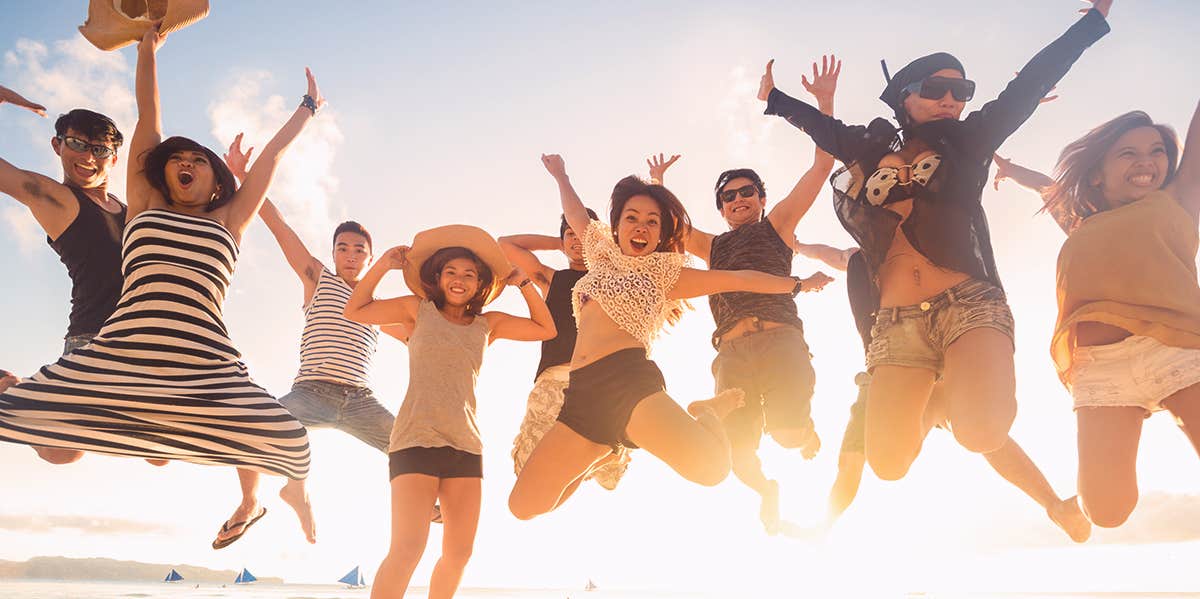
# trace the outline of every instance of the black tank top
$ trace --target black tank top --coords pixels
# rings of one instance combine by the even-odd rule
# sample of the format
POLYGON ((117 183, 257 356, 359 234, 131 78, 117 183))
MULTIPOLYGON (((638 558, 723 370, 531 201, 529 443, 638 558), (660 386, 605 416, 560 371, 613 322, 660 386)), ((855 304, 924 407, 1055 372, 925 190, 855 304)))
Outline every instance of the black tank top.
POLYGON ((577 339, 577 326, 572 309, 572 291, 575 285, 588 271, 566 269, 556 271, 552 277, 546 298, 546 302, 557 330, 557 336, 541 343, 541 357, 535 378, 549 367, 570 363, 577 339))
POLYGON ((121 259, 122 236, 126 218, 126 208, 123 204, 119 213, 112 214, 99 207, 82 190, 69 186, 79 205, 79 212, 76 218, 55 241, 47 237, 47 242, 58 255, 65 266, 72 282, 71 307, 67 336, 96 334, 115 309, 122 290, 121 259))
MULTIPOLYGON (((758 222, 744 225, 715 237, 711 243, 709 267, 714 270, 753 270, 780 276, 790 276, 793 254, 791 246, 779 236, 768 219, 764 218, 758 222)), ((764 294, 744 292, 727 292, 709 296, 710 309, 718 327, 713 335, 714 347, 719 338, 734 327, 739 320, 753 315, 764 321, 788 324, 802 329, 803 325, 798 315, 795 302, 790 294, 764 294)))

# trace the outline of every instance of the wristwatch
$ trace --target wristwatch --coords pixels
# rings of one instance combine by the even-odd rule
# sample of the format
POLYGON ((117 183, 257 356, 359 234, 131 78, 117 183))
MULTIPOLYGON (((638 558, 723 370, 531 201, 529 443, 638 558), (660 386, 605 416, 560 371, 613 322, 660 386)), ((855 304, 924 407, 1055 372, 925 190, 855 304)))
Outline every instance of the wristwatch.
POLYGON ((791 294, 794 298, 801 292, 803 291, 803 286, 804 280, 797 276, 791 276, 792 279, 795 280, 795 285, 792 290, 791 294))

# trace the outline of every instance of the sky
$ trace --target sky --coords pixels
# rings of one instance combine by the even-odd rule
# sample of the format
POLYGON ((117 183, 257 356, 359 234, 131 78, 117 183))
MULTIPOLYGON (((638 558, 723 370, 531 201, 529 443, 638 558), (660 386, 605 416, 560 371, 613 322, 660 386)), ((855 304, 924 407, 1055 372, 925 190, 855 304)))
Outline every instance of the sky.
MULTIPOLYGON (((979 89, 969 111, 997 94, 1021 65, 1075 21, 1076 0, 1014 0, 998 3, 927 0, 919 5, 870 2, 426 3, 214 0, 208 18, 170 37, 158 55, 165 134, 186 134, 219 151, 241 130, 253 146, 263 146, 304 94, 303 67, 311 67, 329 104, 289 151, 270 194, 316 256, 329 257, 332 226, 351 217, 371 229, 379 253, 429 227, 456 222, 479 225, 495 235, 556 232, 560 209, 555 186, 537 157, 560 152, 584 203, 603 212, 613 184, 628 173, 646 174, 645 157, 658 152, 683 154, 666 178, 701 230, 724 230, 710 193, 718 172, 752 166, 764 177, 770 201, 791 187, 812 161, 812 142, 781 119, 764 116, 755 95, 764 62, 774 57, 777 87, 803 99, 800 77, 823 52, 844 59, 836 104, 838 117, 857 124, 883 115, 881 57, 895 70, 917 56, 944 49, 959 57, 979 89)), ((1098 531, 1085 546, 1072 546, 1035 504, 938 430, 904 481, 883 483, 867 472, 858 499, 823 543, 765 535, 758 521, 756 496, 732 477, 714 489, 690 484, 642 451, 615 493, 588 484, 556 514, 521 523, 506 511, 513 476, 509 454, 537 363, 537 344, 500 341, 489 348, 477 386, 484 449, 483 521, 464 586, 580 587, 589 578, 608 588, 813 590, 819 595, 959 588, 989 590, 1194 590, 1191 568, 1200 555, 1200 460, 1166 413, 1146 421, 1139 459, 1140 505, 1124 528, 1098 531)), ((318 544, 306 545, 293 515, 274 495, 282 481, 264 478, 262 496, 271 513, 237 543, 216 553, 208 545, 239 499, 233 470, 173 463, 159 470, 140 461, 91 455, 70 466, 48 466, 24 446, 0 444, 0 559, 20 560, 39 555, 96 556, 254 571, 298 582, 331 582, 359 563, 371 580, 388 543, 389 494, 385 457, 340 431, 314 430, 310 490, 318 518, 318 544)), ((1200 70, 1178 66, 1200 54, 1194 28, 1200 7, 1191 0, 1116 0, 1110 19, 1114 31, 1087 51, 1057 89, 1062 98, 1043 106, 1000 150, 1021 164, 1048 171, 1064 144, 1111 117, 1136 108, 1183 130, 1200 97, 1200 70)), ((1047 352, 1055 317, 1054 262, 1063 236, 1030 196, 1010 184, 984 194, 996 255, 1016 321, 1017 417, 1012 433, 1063 497, 1075 493, 1075 420, 1047 352)), ((85 3, 0 0, 0 82, 47 106, 52 117, 79 106, 104 111, 130 136, 136 119, 132 96, 134 48, 101 53, 78 36, 85 3)), ((797 300, 818 375, 812 413, 825 447, 811 463, 765 439, 761 453, 767 473, 781 482, 784 518, 808 524, 822 516, 862 358, 839 273, 836 283, 797 300)), ((31 217, 12 198, 0 197, 0 367, 25 375, 58 357, 69 306, 69 279, 31 217)), ((298 363, 302 289, 265 227, 250 227, 225 309, 227 324, 255 379, 276 394, 287 393, 298 363)), ((653 348, 673 398, 684 403, 711 394, 712 319, 703 300, 653 348)), ((53 121, 5 105, 0 108, 0 157, 57 179, 62 173, 49 144, 53 121)), ((387 338, 374 361, 373 387, 388 409, 397 409, 407 388, 405 347, 387 338)), ((796 231, 804 242, 848 246, 826 188, 796 231)), ((425 584, 438 553, 440 533, 435 526, 413 584, 425 584)), ((523 312, 520 298, 510 291, 495 308, 523 312)), ((805 276, 823 265, 797 257, 793 272, 805 276)), ((404 293, 401 277, 390 276, 380 294, 404 293)), ((116 168, 115 192, 123 196, 123 168, 116 168)), ((546 263, 564 267, 562 256, 545 254, 546 263)))

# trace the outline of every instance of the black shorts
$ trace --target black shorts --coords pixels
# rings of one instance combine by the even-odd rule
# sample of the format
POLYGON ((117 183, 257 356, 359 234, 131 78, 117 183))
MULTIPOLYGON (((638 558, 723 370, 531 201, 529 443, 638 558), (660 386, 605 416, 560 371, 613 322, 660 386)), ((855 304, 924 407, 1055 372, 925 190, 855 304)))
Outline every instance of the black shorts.
POLYGON ((411 447, 389 453, 389 480, 403 474, 422 474, 439 478, 482 478, 482 456, 446 446, 429 448, 423 447, 411 447))
POLYGON ((665 382, 661 372, 655 363, 647 358, 643 348, 631 348, 618 351, 588 365, 570 372, 568 386, 564 392, 564 402, 557 419, 577 433, 593 442, 615 448, 619 446, 631 448, 637 447, 627 437, 625 431, 634 408, 644 399, 665 390, 665 382))

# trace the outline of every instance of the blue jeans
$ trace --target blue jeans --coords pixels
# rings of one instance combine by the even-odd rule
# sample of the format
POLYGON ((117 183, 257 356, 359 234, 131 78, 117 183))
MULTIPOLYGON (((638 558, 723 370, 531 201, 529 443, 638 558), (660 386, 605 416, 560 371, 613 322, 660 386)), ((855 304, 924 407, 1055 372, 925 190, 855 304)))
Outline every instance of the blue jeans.
POLYGON ((63 356, 73 351, 90 343, 96 335, 93 334, 80 334, 82 335, 69 336, 64 339, 64 345, 63 356))
POLYGON ((292 390, 278 400, 287 409, 304 425, 311 428, 332 427, 348 433, 381 452, 387 453, 390 435, 395 416, 379 403, 369 388, 324 381, 303 381, 294 383, 292 390))

